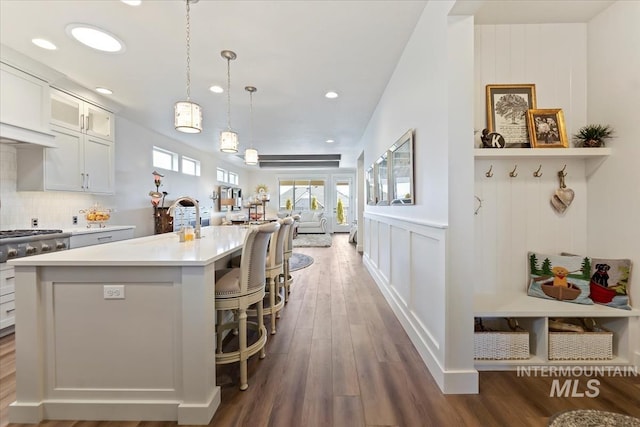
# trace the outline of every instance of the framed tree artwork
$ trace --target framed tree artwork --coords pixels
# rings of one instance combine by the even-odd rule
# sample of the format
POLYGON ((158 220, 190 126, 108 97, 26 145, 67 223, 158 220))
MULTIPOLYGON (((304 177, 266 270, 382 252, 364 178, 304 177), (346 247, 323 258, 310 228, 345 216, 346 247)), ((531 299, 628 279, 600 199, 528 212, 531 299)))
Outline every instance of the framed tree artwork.
POLYGON ((528 110, 536 108, 535 84, 491 84, 486 86, 487 118, 487 127, 490 132, 498 133, 503 136, 506 148, 511 148, 530 147, 530 142, 528 132, 526 116, 528 110))

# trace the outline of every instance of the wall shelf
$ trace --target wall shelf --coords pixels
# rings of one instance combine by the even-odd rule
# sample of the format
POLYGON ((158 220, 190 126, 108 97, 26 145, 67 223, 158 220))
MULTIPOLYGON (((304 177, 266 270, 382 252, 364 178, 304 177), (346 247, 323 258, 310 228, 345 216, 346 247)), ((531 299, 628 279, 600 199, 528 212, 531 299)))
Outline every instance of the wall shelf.
POLYGON ((611 155, 611 148, 605 147, 600 148, 540 148, 536 149, 528 148, 510 148, 496 149, 478 148, 474 149, 474 154, 475 158, 490 159, 542 158, 574 158, 579 159, 602 158, 611 155))

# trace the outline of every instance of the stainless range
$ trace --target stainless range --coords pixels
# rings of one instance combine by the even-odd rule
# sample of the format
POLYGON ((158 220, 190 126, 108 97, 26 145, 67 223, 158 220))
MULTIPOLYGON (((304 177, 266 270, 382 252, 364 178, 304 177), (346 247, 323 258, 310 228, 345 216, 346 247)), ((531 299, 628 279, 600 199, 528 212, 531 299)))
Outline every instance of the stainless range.
POLYGON ((23 230, 16 230, 0 231, 0 337, 13 332, 15 321, 15 277, 14 268, 5 261, 9 260, 29 256, 65 250, 69 248, 71 233, 65 233, 60 230, 27 229, 23 230))
POLYGON ((0 231, 0 263, 6 262, 7 260, 68 249, 70 240, 71 233, 66 233, 61 230, 29 229, 17 230, 0 231))

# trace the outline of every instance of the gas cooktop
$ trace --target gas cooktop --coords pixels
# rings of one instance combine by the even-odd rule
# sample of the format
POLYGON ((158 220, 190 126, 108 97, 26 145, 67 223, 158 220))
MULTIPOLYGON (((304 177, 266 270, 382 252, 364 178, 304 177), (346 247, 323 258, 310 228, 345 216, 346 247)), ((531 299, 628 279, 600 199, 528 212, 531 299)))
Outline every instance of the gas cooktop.
POLYGON ((51 234, 62 233, 62 230, 46 229, 19 229, 17 230, 4 230, 0 231, 0 239, 9 238, 19 237, 34 236, 51 234))

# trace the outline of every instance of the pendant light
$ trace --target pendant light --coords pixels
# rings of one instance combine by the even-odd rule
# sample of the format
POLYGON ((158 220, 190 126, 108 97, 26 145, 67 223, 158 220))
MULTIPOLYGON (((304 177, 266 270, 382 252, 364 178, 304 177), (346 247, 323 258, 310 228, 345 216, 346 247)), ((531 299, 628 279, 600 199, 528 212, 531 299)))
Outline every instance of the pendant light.
POLYGON ((227 130, 220 133, 220 151, 227 153, 237 153, 239 143, 238 138, 238 134, 231 129, 230 110, 230 106, 231 102, 230 97, 230 61, 235 60, 237 56, 233 51, 223 50, 220 55, 227 60, 227 78, 228 82, 227 89, 227 94, 228 108, 227 115, 228 123, 227 130))
POLYGON ((186 35, 187 57, 187 101, 180 101, 175 104, 174 111, 175 118, 174 122, 176 130, 187 133, 200 133, 202 130, 202 115, 201 106, 190 101, 190 3, 195 3, 199 0, 186 0, 186 35))
POLYGON ((249 92, 250 96, 250 148, 245 150, 245 164, 250 165, 258 165, 258 151, 253 148, 253 108, 252 99, 253 95, 257 90, 254 86, 246 86, 245 90, 249 92))

